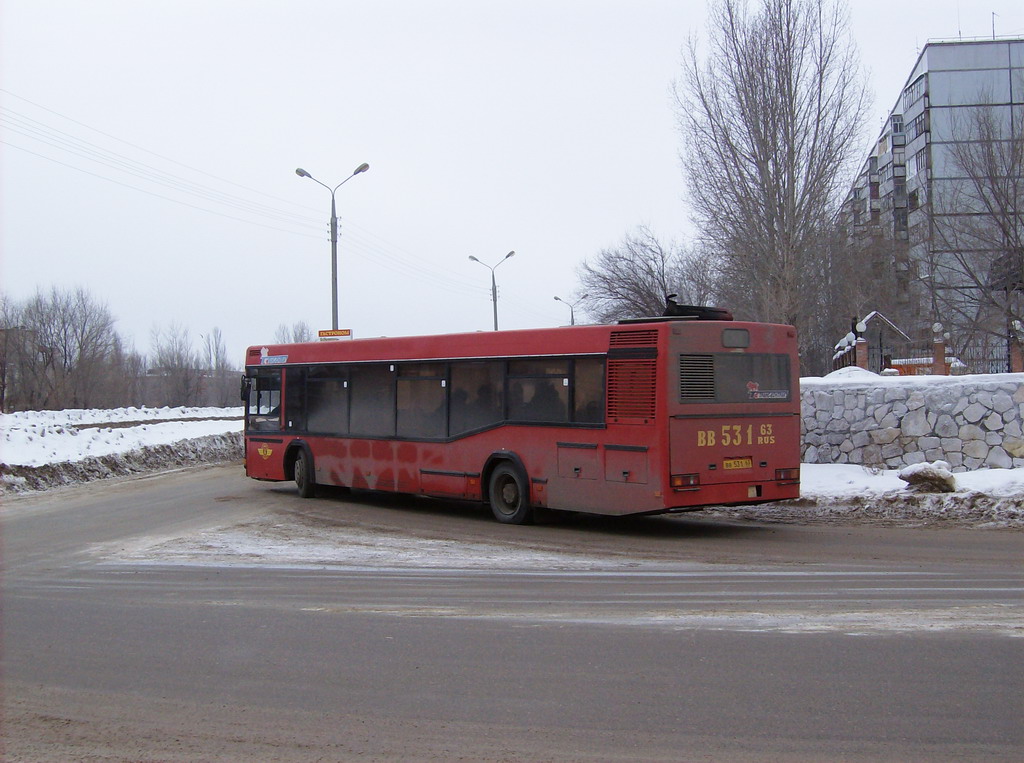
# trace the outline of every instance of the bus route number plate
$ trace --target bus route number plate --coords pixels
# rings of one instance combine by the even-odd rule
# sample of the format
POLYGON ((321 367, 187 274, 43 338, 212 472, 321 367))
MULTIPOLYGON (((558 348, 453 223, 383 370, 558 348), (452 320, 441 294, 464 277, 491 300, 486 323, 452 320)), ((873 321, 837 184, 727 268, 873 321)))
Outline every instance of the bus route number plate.
POLYGON ((723 463, 723 468, 727 470, 736 469, 747 469, 752 468, 752 458, 735 458, 733 459, 725 459, 723 463))

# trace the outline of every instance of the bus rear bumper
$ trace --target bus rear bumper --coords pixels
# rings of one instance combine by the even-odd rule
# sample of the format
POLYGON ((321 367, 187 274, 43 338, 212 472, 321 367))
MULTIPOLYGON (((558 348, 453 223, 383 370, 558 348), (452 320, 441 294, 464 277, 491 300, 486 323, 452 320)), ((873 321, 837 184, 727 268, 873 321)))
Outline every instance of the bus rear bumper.
POLYGON ((742 505, 795 499, 800 497, 799 480, 707 484, 674 489, 669 497, 669 503, 673 504, 670 510, 684 510, 688 508, 712 505, 742 505))

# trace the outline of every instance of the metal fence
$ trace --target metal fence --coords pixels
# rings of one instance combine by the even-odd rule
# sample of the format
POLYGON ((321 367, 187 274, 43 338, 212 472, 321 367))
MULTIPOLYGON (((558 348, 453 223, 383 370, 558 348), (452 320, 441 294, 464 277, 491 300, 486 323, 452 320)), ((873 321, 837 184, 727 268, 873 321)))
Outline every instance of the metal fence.
MULTIPOLYGON (((868 348, 868 370, 879 373, 886 368, 895 368, 903 375, 927 375, 932 373, 934 345, 931 341, 924 343, 904 343, 887 346, 873 346, 868 348)), ((945 351, 946 363, 946 373, 950 375, 983 374, 1005 373, 1011 371, 1011 362, 1008 347, 990 345, 972 346, 956 351, 948 346, 945 351)))

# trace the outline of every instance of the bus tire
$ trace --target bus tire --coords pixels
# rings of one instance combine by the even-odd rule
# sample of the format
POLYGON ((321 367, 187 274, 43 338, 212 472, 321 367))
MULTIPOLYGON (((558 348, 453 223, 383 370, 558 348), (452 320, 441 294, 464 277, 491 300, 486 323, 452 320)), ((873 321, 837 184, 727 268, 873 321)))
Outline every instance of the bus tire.
POLYGON ((313 498, 316 494, 316 485, 313 468, 313 463, 312 456, 305 450, 299 450, 294 461, 294 477, 300 498, 313 498))
POLYGON ((507 461, 498 464, 490 474, 488 495, 492 514, 500 522, 510 524, 530 524, 533 520, 533 510, 529 503, 528 483, 525 475, 517 468, 507 461))

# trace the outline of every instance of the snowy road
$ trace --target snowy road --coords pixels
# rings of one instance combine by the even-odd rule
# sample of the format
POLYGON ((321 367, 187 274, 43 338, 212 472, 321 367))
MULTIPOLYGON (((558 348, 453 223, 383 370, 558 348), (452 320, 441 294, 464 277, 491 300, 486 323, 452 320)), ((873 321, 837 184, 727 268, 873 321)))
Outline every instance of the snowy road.
POLYGON ((90 486, 12 500, 5 505, 4 652, 7 756, 12 760, 79 760, 99 748, 113 760, 370 759, 396 760, 503 759, 803 759, 888 760, 1019 759, 1024 743, 1018 720, 1024 649, 1023 535, 1019 532, 761 524, 692 516, 621 520, 582 518, 532 527, 500 527, 476 506, 385 498, 298 500, 292 487, 247 482, 236 465, 90 486))

